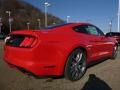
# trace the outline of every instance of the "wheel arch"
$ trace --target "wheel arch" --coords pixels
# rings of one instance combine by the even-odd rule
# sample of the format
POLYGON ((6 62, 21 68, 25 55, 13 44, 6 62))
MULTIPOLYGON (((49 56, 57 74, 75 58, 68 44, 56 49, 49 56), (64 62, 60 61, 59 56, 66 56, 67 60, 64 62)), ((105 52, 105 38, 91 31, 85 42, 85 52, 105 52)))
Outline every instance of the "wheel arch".
POLYGON ((63 71, 63 76, 64 74, 66 65, 68 61, 69 56, 71 55, 74 50, 79 49, 83 50, 87 58, 88 56, 87 49, 85 47, 81 46, 76 46, 78 47, 73 48, 67 56, 67 58, 66 58, 63 71))

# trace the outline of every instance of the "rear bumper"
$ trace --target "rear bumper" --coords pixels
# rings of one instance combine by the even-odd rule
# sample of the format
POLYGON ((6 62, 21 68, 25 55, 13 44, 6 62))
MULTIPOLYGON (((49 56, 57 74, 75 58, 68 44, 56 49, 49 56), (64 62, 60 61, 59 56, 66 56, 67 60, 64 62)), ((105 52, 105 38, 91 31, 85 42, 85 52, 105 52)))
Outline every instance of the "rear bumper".
POLYGON ((16 62, 11 62, 9 58, 9 60, 5 58, 3 59, 8 63, 9 67, 14 68, 15 68, 21 71, 25 71, 27 73, 32 73, 33 75, 40 76, 58 76, 62 75, 58 73, 57 75, 56 70, 56 69, 55 65, 51 65, 41 64, 37 64, 33 62, 29 63, 31 62, 20 62, 22 63, 18 62, 20 63, 16 62))
MULTIPOLYGON (((23 48, 18 49, 17 47, 17 49, 13 47, 5 46, 4 49, 4 60, 8 63, 18 68, 22 68, 23 69, 26 71, 28 71, 38 76, 61 76, 63 73, 64 64, 61 62, 55 61, 56 60, 59 58, 60 61, 61 57, 54 57, 47 55, 46 55, 47 53, 41 49, 41 52, 39 52, 34 49, 29 49, 31 50, 25 49, 21 49, 23 48)), ((54 54, 53 52, 52 54, 54 54)))

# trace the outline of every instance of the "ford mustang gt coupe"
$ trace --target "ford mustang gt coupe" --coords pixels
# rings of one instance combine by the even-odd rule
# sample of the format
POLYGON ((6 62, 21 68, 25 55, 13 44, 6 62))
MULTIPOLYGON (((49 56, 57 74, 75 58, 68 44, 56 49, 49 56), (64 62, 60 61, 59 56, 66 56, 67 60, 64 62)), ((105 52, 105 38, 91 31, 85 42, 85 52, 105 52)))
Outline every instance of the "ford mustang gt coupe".
POLYGON ((80 79, 85 73, 88 65, 89 65, 94 62, 97 62, 103 60, 107 58, 115 59, 117 55, 117 51, 118 47, 117 42, 114 38, 108 37, 103 33, 100 29, 93 25, 88 23, 66 23, 68 24, 63 24, 49 27, 41 30, 25 30, 15 31, 11 32, 9 36, 5 39, 4 52, 4 59, 6 63, 11 66, 20 69, 24 70, 33 74, 37 76, 46 76, 44 77, 53 76, 58 76, 56 77, 63 76, 71 81, 75 81, 80 79))

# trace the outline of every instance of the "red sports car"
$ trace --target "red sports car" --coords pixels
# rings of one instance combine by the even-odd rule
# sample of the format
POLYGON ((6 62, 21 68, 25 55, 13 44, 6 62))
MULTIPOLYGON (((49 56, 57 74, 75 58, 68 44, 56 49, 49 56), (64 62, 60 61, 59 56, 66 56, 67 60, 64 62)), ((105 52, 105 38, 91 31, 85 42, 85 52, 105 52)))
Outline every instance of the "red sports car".
POLYGON ((118 46, 116 40, 110 37, 105 36, 102 31, 95 26, 87 23, 68 23, 66 24, 52 26, 42 30, 27 30, 15 31, 10 33, 9 37, 6 38, 6 42, 4 46, 4 60, 11 66, 33 73, 34 75, 41 76, 60 76, 64 75, 66 78, 72 81, 79 80, 84 74, 86 70, 87 66, 94 62, 104 60, 102 59, 108 58, 115 59, 117 54, 117 48, 118 46))

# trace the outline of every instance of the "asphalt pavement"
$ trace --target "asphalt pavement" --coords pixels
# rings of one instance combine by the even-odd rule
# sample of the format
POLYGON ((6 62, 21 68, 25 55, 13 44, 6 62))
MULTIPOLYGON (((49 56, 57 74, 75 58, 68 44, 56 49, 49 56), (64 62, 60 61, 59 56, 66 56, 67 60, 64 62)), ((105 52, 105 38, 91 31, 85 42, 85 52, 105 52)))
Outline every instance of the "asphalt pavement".
POLYGON ((116 60, 109 60, 109 59, 103 62, 93 66, 89 68, 84 76, 84 77, 79 80, 75 82, 72 82, 63 78, 54 79, 50 78, 41 78, 37 79, 32 77, 30 77, 24 74, 17 70, 14 70, 8 67, 6 63, 4 62, 2 58, 3 54, 3 42, 0 42, 0 90, 120 90, 120 54, 119 52, 118 56, 116 60))

